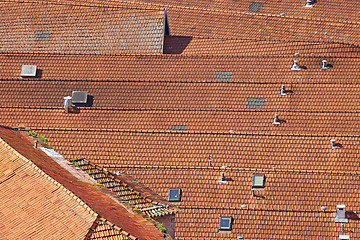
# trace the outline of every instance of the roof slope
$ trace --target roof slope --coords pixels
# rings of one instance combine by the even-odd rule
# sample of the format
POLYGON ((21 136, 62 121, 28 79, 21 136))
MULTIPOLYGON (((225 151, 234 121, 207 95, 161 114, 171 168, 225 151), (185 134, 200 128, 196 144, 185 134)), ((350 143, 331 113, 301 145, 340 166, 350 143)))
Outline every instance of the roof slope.
POLYGON ((163 41, 165 30, 165 14, 164 10, 139 10, 114 7, 81 6, 73 5, 63 5, 52 3, 28 3, 0 2, 2 27, 0 29, 0 34, 3 36, 0 40, 0 51, 5 52, 42 52, 65 53, 75 53, 140 54, 161 54, 163 47, 163 41))
POLYGON ((86 204, 57 182, 7 144, 4 140, 0 139, 0 213, 1 211, 0 219, 1 223, 0 228, 1 236, 10 239, 47 239, 51 238, 62 239, 84 239, 89 229, 96 218, 97 214, 90 209, 86 204))
MULTIPOLYGON (((56 181, 63 185, 63 188, 56 187, 56 189, 65 189, 74 198, 81 202, 79 198, 86 203, 90 207, 87 207, 88 211, 95 212, 91 222, 89 221, 85 231, 81 237, 83 239, 94 222, 97 215, 98 214, 109 221, 116 225, 119 230, 127 232, 127 236, 135 237, 140 240, 142 239, 147 240, 164 239, 162 233, 151 223, 139 215, 133 213, 124 206, 89 184, 80 181, 46 155, 42 150, 34 150, 33 144, 23 133, 8 129, 0 128, 0 138, 7 142, 10 146, 18 151, 18 155, 23 155, 22 159, 26 158, 36 169, 40 169, 50 176, 56 181), (72 192, 77 193, 78 199, 72 192)), ((38 184, 34 181, 32 186, 24 182, 23 184, 29 188, 29 186, 33 187, 38 184)), ((52 232, 45 229, 43 234, 51 234, 52 232)), ((73 222, 71 215, 68 223, 73 222)), ((34 208, 47 206, 45 205, 41 206, 37 205, 34 208)), ((33 201, 32 195, 28 201, 33 201)), ((35 227, 30 225, 29 230, 35 227)), ((14 226, 17 232, 20 229, 14 226)), ((16 176, 15 180, 21 181, 16 176)), ((23 201, 23 204, 27 204, 27 201, 23 201)), ((14 202, 20 201, 15 198, 14 202)), ((9 189, 16 189, 15 186, 9 189)), ((16 239, 18 235, 13 235, 16 239)), ((6 195, 3 200, 6 201, 6 195)), ((7 174, 11 173, 9 170, 7 174)), ((3 191, 8 192, 9 190, 3 191)), ((72 207, 80 206, 77 205, 72 207)), ((14 233, 19 234, 19 232, 14 233)))

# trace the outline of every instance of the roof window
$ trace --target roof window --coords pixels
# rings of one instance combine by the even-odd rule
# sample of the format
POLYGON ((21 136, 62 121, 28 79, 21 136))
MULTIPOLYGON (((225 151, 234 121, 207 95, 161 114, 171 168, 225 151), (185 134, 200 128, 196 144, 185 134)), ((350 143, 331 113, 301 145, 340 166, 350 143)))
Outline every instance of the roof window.
POLYGON ((36 70, 37 66, 35 65, 22 65, 21 73, 21 77, 35 77, 36 75, 36 70))
POLYGON ((247 98, 248 104, 246 107, 248 109, 264 109, 265 107, 266 101, 265 103, 265 98, 247 98))
POLYGON ((229 81, 231 80, 233 76, 231 71, 217 71, 215 72, 216 76, 215 80, 225 81, 229 81))
POLYGON ((43 30, 39 30, 41 31, 35 31, 35 37, 36 41, 49 41, 51 37, 51 31, 43 30))
POLYGON ((264 3, 254 2, 249 6, 249 11, 255 12, 259 12, 263 4, 264 3))
POLYGON ((170 189, 169 192, 169 201, 172 202, 180 202, 181 200, 181 189, 170 189))
POLYGON ((348 235, 339 235, 339 239, 342 240, 349 240, 350 238, 350 236, 348 235))
POLYGON ((173 125, 171 129, 171 131, 187 131, 187 126, 185 125, 173 125))
POLYGON ((219 230, 229 230, 227 231, 231 230, 232 224, 232 217, 229 217, 225 216, 227 217, 223 216, 225 217, 220 217, 220 225, 219 230))
POLYGON ((265 184, 265 175, 257 174, 255 174, 253 175, 252 190, 264 190, 265 184))

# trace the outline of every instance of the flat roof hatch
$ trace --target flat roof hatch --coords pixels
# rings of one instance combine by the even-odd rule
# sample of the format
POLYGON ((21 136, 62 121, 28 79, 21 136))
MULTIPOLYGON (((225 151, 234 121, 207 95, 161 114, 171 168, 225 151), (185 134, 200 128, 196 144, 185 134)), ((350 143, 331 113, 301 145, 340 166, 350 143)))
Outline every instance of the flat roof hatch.
POLYGON ((35 65, 22 65, 21 73, 21 77, 34 77, 36 76, 36 72, 37 66, 35 65))

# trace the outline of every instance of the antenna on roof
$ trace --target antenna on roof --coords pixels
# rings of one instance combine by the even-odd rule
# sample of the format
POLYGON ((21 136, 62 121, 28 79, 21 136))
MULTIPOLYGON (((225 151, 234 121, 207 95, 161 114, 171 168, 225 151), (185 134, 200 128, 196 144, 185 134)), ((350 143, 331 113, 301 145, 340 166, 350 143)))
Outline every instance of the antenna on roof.
POLYGON ((299 65, 299 60, 294 60, 294 64, 292 66, 291 70, 301 70, 300 63, 299 65))
POLYGON ((307 0, 306 3, 305 7, 313 7, 314 2, 315 4, 314 0, 307 0))
POLYGON ((272 124, 279 125, 280 124, 280 120, 278 116, 278 114, 275 114, 272 124))
POLYGON ((331 149, 336 149, 336 142, 335 144, 336 140, 337 139, 333 139, 329 140, 331 141, 331 149))
POLYGON ((285 85, 283 85, 281 86, 280 95, 286 95, 286 90, 285 85))
POLYGON ((328 69, 327 60, 322 60, 322 69, 324 70, 328 69))

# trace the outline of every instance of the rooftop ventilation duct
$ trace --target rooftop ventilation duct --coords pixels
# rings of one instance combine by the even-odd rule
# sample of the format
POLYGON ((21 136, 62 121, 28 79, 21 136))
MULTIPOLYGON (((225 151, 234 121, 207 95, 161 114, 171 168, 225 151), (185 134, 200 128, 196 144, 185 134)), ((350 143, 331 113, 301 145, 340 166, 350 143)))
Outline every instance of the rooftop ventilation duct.
POLYGON ((334 222, 347 223, 348 223, 348 219, 346 217, 345 205, 336 205, 336 216, 334 220, 336 221, 334 222))
POLYGON ((280 124, 280 120, 278 116, 278 114, 275 114, 272 124, 279 125, 280 124))
POLYGON ((314 0, 307 0, 306 3, 305 7, 312 7, 315 2, 314 0))
POLYGON ((337 139, 333 139, 329 140, 331 141, 331 149, 336 149, 336 142, 335 144, 336 140, 337 139))
POLYGON ((300 63, 299 65, 299 60, 294 60, 294 64, 292 66, 291 70, 301 70, 300 63))
POLYGON ((324 70, 328 69, 327 60, 323 60, 322 63, 322 69, 324 70))

